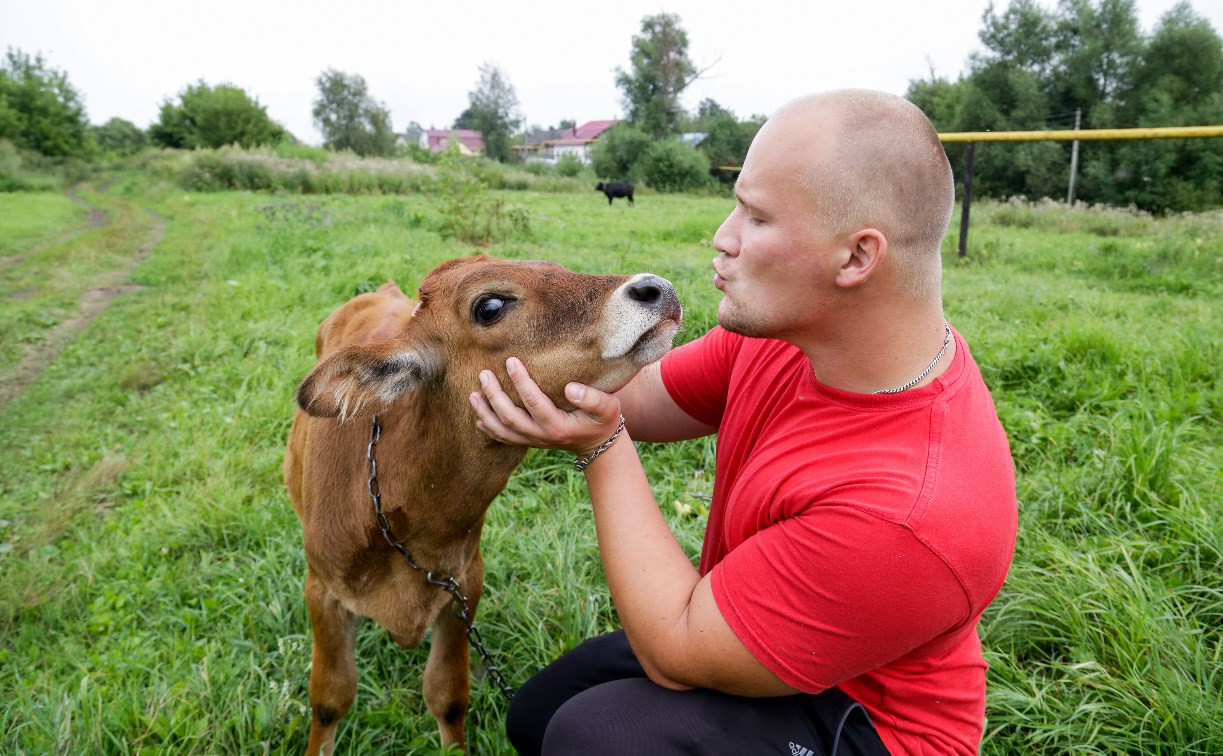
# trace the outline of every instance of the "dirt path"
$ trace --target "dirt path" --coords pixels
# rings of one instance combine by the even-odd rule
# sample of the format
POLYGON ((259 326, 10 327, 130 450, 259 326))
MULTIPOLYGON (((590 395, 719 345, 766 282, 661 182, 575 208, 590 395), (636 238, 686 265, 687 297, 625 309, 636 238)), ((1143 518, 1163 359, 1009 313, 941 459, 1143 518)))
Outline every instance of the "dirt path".
MULTIPOLYGON (((49 330, 39 342, 28 345, 22 358, 6 375, 0 376, 0 408, 4 407, 35 381, 62 350, 82 329, 102 312, 117 295, 142 288, 129 282, 131 277, 137 267, 145 261, 164 236, 166 224, 162 218, 151 211, 145 210, 154 222, 144 241, 121 267, 95 279, 91 288, 79 296, 75 313, 49 330)), ((90 222, 88 227, 75 230, 20 257, 32 256, 54 244, 61 244, 88 230, 105 226, 110 222, 107 212, 87 203, 70 190, 69 197, 90 208, 90 222)), ((0 259, 0 268, 17 263, 7 263, 14 258, 0 259)))
POLYGON ((0 258, 0 270, 4 270, 19 264, 30 257, 36 255, 49 248, 65 244, 74 238, 88 231, 103 227, 109 223, 109 214, 97 207, 89 204, 76 193, 74 189, 69 189, 66 193, 71 200, 89 209, 89 219, 86 225, 67 232, 55 239, 44 243, 23 254, 0 258))

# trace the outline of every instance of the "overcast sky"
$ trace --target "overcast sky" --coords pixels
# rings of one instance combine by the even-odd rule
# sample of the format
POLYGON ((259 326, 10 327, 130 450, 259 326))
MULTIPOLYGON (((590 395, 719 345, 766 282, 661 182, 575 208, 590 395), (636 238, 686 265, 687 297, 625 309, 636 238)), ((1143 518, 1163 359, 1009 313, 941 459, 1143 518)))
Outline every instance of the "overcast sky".
MULTIPOLYGON (((448 127, 466 106, 482 61, 499 65, 516 91, 527 122, 549 126, 567 118, 582 122, 625 115, 614 69, 628 66, 631 43, 643 17, 663 11, 678 14, 688 34, 690 58, 709 73, 684 92, 683 105, 691 109, 708 96, 742 117, 771 111, 793 96, 831 88, 868 87, 903 95, 909 81, 934 72, 953 78, 964 71, 969 54, 980 47, 977 35, 988 0, 915 1, 721 0, 431 0, 317 2, 133 0, 0 0, 0 45, 43 55, 49 65, 65 72, 84 99, 90 121, 99 124, 117 115, 145 128, 156 119, 160 104, 196 81, 236 84, 266 107, 270 116, 308 144, 322 142, 310 116, 317 75, 327 67, 364 76, 372 96, 385 103, 399 132, 413 120, 426 127, 448 127)), ((1147 34, 1176 0, 1136 0, 1142 30, 1147 34)), ((1223 0, 1190 0, 1193 9, 1223 30, 1223 0)))

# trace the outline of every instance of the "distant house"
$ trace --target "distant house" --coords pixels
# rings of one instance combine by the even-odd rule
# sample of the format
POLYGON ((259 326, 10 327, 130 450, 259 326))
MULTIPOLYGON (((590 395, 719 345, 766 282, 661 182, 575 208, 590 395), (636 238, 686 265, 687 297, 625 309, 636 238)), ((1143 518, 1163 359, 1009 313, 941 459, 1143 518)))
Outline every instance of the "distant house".
POLYGON ((468 129, 427 129, 421 134, 419 143, 421 148, 434 152, 444 151, 449 147, 452 135, 458 140, 458 148, 461 153, 467 155, 475 155, 483 152, 484 146, 482 132, 468 129))
POLYGON ((555 162, 566 155, 573 155, 584 163, 589 163, 591 150, 594 144, 603 133, 616 124, 619 120, 601 120, 588 122, 576 127, 562 136, 552 141, 551 145, 555 162))
POLYGON ((553 141, 570 132, 570 129, 547 129, 535 131, 525 136, 521 143, 513 145, 512 149, 519 158, 526 162, 555 162, 550 144, 553 141))
POLYGON ((572 155, 584 163, 590 163, 590 151, 600 136, 619 121, 614 119, 588 122, 570 129, 536 133, 528 136, 521 144, 513 148, 528 162, 538 162, 555 163, 565 155, 572 155))

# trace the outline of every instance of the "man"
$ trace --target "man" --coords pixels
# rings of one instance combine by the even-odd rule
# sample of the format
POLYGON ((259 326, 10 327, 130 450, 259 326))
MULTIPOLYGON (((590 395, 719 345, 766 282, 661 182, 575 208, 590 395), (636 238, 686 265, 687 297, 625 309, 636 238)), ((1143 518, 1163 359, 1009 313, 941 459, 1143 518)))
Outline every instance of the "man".
POLYGON ((566 394, 578 410, 565 414, 539 392, 516 359, 507 366, 525 408, 517 408, 487 371, 473 400, 481 430, 500 442, 566 449, 591 460, 585 469, 604 568, 624 631, 587 641, 531 679, 512 704, 506 731, 520 751, 554 753, 976 753, 983 730, 985 672, 976 623, 1002 584, 1013 552, 1017 515, 1012 461, 993 403, 964 342, 944 321, 941 303, 941 241, 950 219, 954 190, 950 167, 933 127, 916 106, 891 95, 852 89, 802 98, 783 107, 760 129, 735 188, 736 206, 715 236, 714 284, 722 293, 717 328, 647 368, 615 396, 572 383, 566 394), (715 489, 699 570, 693 569, 656 506, 629 434, 637 440, 668 441, 719 433, 715 489), (628 430, 609 445, 622 412, 628 430))

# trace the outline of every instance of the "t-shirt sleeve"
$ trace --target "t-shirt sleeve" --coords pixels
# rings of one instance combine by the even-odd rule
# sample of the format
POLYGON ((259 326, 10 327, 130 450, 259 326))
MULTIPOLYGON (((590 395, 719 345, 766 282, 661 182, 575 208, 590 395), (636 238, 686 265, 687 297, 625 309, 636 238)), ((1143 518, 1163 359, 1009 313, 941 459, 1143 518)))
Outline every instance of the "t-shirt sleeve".
POLYGON ((664 385, 672 399, 690 416, 707 425, 718 426, 725 409, 734 364, 744 340, 742 336, 728 332, 720 327, 715 327, 703 336, 673 350, 663 357, 660 370, 664 385))
POLYGON ((844 505, 813 506, 802 514, 767 527, 738 546, 712 570, 712 591, 721 613, 744 646, 782 681, 804 692, 815 693, 862 674, 902 656, 962 623, 969 615, 969 601, 951 570, 906 528, 844 505))

